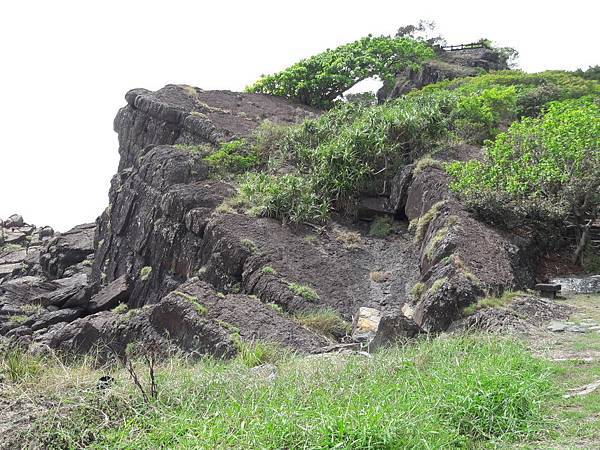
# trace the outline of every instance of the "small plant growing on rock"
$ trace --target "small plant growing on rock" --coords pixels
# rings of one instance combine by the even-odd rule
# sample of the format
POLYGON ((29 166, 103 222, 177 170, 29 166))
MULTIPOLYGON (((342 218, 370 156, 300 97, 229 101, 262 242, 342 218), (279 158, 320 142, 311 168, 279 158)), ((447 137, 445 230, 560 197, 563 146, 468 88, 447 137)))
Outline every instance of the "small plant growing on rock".
POLYGON ((276 270, 269 266, 266 266, 262 268, 261 271, 263 274, 275 275, 277 274, 276 270))
POLYGON ((526 293, 519 291, 506 291, 502 296, 498 297, 488 297, 481 299, 474 303, 462 309, 462 315, 467 316, 471 315, 480 310, 490 308, 502 308, 506 306, 512 302, 515 298, 519 296, 526 295, 526 293))
POLYGON ((362 240, 360 233, 356 232, 346 231, 339 231, 335 236, 337 240, 343 243, 346 248, 356 248, 361 246, 362 240))
POLYGON ((369 235, 380 238, 385 238, 393 232, 392 218, 380 216, 375 218, 372 223, 369 229, 369 235))
POLYGON ((425 290, 425 284, 421 282, 417 282, 412 288, 410 292, 411 297, 416 300, 420 299, 425 290))
POLYGON ((201 315, 205 315, 208 311, 206 307, 200 303, 197 297, 180 291, 175 291, 174 294, 192 304, 197 312, 201 315))
POLYGON ((413 171, 413 175, 417 175, 427 168, 430 167, 435 168, 440 170, 444 170, 444 166, 442 162, 438 160, 434 159, 429 156, 425 156, 418 160, 413 171))
POLYGON ((285 313, 284 312, 283 308, 279 305, 273 302, 270 302, 266 304, 268 305, 277 312, 281 314, 285 313))
POLYGON ((409 229, 415 229, 415 242, 420 243, 423 239, 430 223, 437 217, 440 212, 442 208, 446 203, 446 201, 439 201, 432 206, 427 213, 424 214, 418 219, 411 221, 409 229))
POLYGON ((153 268, 150 266, 144 266, 140 271, 140 279, 143 281, 147 281, 151 275, 153 268))
POLYGON ((31 303, 23 305, 22 305, 20 309, 24 313, 28 315, 40 314, 46 312, 46 310, 42 305, 35 303, 31 303))
POLYGON ((447 277, 443 277, 436 280, 434 282, 428 290, 428 294, 433 295, 447 282, 447 277))
POLYGON ((254 254, 258 253, 258 248, 257 246, 252 240, 248 239, 241 239, 240 244, 250 251, 253 255, 254 254))
POLYGON ((127 310, 129 309, 127 304, 123 303, 122 303, 113 308, 112 311, 113 312, 117 314, 124 314, 129 311, 127 310))
POLYGON ((312 302, 318 301, 320 298, 315 290, 307 286, 295 283, 290 283, 288 286, 293 293, 300 296, 305 299, 312 302))

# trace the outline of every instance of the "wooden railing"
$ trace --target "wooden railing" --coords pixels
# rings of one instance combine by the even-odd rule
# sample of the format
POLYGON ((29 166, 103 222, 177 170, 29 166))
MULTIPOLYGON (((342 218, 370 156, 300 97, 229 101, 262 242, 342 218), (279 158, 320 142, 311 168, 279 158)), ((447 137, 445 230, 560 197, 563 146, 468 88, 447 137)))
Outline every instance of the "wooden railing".
POLYGON ((458 45, 442 46, 443 50, 448 51, 455 51, 471 49, 487 48, 487 46, 482 42, 476 42, 474 43, 464 44, 458 45))

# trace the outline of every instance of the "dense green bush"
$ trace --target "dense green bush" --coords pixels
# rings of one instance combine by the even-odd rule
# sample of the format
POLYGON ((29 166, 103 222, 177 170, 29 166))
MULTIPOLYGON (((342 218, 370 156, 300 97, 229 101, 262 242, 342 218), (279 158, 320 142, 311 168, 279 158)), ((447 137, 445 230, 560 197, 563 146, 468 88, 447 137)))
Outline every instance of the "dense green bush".
POLYGON ((486 146, 486 159, 482 161, 454 162, 447 167, 454 180, 452 188, 460 193, 472 206, 487 213, 491 216, 508 217, 521 216, 538 222, 559 221, 565 225, 576 225, 580 231, 581 248, 577 250, 574 260, 578 260, 587 240, 585 236, 586 228, 600 213, 600 108, 597 97, 588 96, 580 99, 549 103, 545 113, 540 118, 525 118, 512 124, 508 131, 500 135, 486 146))
POLYGON ((546 72, 539 74, 527 74, 520 72, 501 72, 439 83, 378 106, 367 107, 355 104, 341 104, 316 119, 307 120, 300 125, 278 130, 277 137, 261 147, 260 153, 268 162, 268 173, 246 175, 241 181, 241 192, 256 214, 298 222, 321 222, 327 220, 332 210, 352 212, 355 198, 361 193, 374 194, 385 191, 389 180, 404 165, 457 139, 472 143, 479 143, 494 137, 511 123, 523 116, 534 115, 547 101, 578 97, 598 92, 598 83, 564 72, 546 72))
POLYGON ((247 88, 247 91, 277 95, 296 100, 311 106, 329 108, 338 97, 361 80, 376 76, 383 80, 390 80, 400 71, 407 67, 415 67, 425 60, 434 56, 434 52, 428 44, 408 38, 397 38, 386 36, 374 37, 370 35, 359 40, 321 53, 301 61, 278 73, 263 77, 247 88))

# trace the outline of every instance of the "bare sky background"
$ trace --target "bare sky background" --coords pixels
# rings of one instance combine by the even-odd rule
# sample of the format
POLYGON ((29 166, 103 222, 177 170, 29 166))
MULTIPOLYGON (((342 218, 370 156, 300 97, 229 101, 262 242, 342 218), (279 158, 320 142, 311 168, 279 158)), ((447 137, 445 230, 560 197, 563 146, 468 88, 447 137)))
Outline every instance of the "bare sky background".
POLYGON ((600 3, 593 1, 427 1, 330 0, 274 1, 193 1, 111 0, 93 1, 3 1, 0 6, 0 80, 3 91, 0 112, 0 219, 19 211, 29 223, 53 226, 62 232, 79 223, 94 221, 106 206, 110 177, 115 173, 118 160, 116 136, 111 124, 126 91, 137 86, 155 90, 169 83, 186 83, 206 89, 240 90, 261 75, 277 71, 304 57, 369 34, 393 34, 398 27, 423 19, 436 21, 439 31, 451 43, 470 42, 486 36, 500 45, 515 47, 520 51, 520 67, 527 71, 586 68, 598 63, 598 22, 600 3))

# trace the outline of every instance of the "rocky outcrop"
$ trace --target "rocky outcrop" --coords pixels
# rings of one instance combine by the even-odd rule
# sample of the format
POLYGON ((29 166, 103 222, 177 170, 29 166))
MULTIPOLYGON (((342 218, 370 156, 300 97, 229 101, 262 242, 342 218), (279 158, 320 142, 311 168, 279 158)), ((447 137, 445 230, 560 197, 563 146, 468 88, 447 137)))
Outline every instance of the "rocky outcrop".
POLYGON ((436 58, 426 62, 418 69, 408 68, 397 76, 393 83, 386 83, 377 93, 379 103, 399 97, 413 90, 421 88, 429 84, 461 77, 475 76, 488 71, 505 70, 509 68, 505 61, 498 52, 485 48, 477 48, 455 51, 449 51, 439 50, 436 58))
POLYGON ((37 227, 25 223, 21 215, 15 214, 4 221, 0 220, 0 283, 20 276, 37 274, 41 272, 41 268, 39 263, 40 255, 45 252, 45 246, 48 241, 54 234, 54 230, 49 227, 37 227))
POLYGON ((462 308, 489 294, 497 294, 504 290, 531 287, 535 284, 535 270, 532 265, 536 258, 530 240, 495 229, 474 218, 455 197, 448 187, 449 179, 445 171, 434 166, 426 167, 416 174, 414 165, 405 168, 394 180, 390 205, 396 209, 396 214, 410 220, 420 248, 420 280, 413 288, 411 304, 406 306, 405 311, 423 330, 428 332, 445 330, 458 317, 462 308))
POLYGON ((21 216, 15 215, 2 223, 0 234, 4 240, 0 253, 0 266, 3 276, 0 277, 0 335, 27 340, 34 332, 48 328, 56 324, 70 322, 84 314, 84 307, 89 299, 90 289, 88 282, 93 254, 93 243, 94 225, 81 225, 65 233, 56 233, 49 227, 38 228, 25 223, 21 216))
POLYGON ((316 115, 316 111, 273 96, 236 93, 228 91, 206 91, 188 86, 170 85, 156 92, 138 89, 129 92, 126 96, 128 105, 120 110, 115 120, 115 129, 119 136, 119 150, 121 157, 118 174, 113 178, 110 193, 110 206, 99 219, 96 240, 97 249, 92 278, 95 283, 106 284, 126 274, 132 279, 131 305, 138 306, 155 302, 195 273, 203 265, 202 254, 206 255, 204 232, 213 210, 234 193, 234 189, 226 183, 208 179, 208 170, 201 157, 180 145, 198 145, 213 146, 227 140, 245 136, 265 120, 281 123, 290 123, 316 115), (150 275, 141 281, 141 270, 151 271, 150 275))

